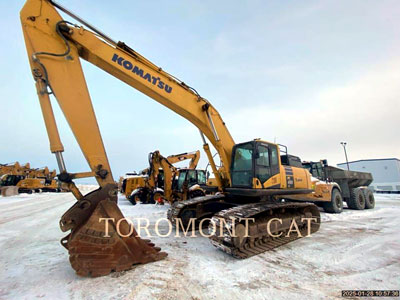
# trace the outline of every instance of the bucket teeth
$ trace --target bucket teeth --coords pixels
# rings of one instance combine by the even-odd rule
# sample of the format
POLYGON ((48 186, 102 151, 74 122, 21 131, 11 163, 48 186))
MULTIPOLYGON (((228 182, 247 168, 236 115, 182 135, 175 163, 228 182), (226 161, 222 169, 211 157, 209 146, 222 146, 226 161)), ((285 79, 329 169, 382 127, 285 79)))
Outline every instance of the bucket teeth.
POLYGON ((133 226, 124 220, 124 217, 114 200, 106 199, 99 202, 91 215, 79 226, 73 228, 70 234, 61 240, 62 245, 68 249, 72 268, 81 276, 90 276, 94 277, 103 276, 115 271, 122 271, 131 269, 134 265, 143 264, 160 260, 166 257, 167 253, 161 252, 159 247, 155 247, 150 240, 142 239, 138 236, 133 226), (103 218, 109 218, 107 231, 106 229, 105 222, 103 218), (118 229, 116 224, 119 224, 118 229))

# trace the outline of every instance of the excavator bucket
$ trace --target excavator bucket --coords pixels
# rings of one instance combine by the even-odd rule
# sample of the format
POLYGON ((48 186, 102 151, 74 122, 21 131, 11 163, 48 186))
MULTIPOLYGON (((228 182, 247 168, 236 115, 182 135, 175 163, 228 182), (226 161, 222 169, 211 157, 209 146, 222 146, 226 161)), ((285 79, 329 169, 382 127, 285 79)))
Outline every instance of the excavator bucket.
POLYGON ((61 240, 62 245, 68 249, 70 258, 71 265, 78 275, 95 277, 106 275, 113 271, 122 271, 130 269, 135 265, 148 263, 160 260, 168 255, 164 252, 160 252, 160 248, 154 246, 149 240, 141 239, 131 224, 129 224, 118 207, 114 197, 110 197, 110 190, 107 186, 87 195, 67 211, 62 218, 60 224, 63 231, 70 228, 72 229, 71 233, 61 240))

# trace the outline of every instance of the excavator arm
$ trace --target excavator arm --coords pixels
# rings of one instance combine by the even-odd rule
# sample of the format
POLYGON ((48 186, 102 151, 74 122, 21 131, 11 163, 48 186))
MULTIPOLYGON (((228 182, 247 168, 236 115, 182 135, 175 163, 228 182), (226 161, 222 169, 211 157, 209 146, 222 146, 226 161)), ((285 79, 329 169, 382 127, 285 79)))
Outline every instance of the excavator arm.
MULTIPOLYGON (((102 33, 90 31, 62 20, 54 5, 73 16, 77 17, 52 1, 42 0, 28 0, 21 12, 21 20, 30 63, 35 80, 49 138, 51 151, 56 154, 61 173, 66 171, 61 154, 64 150, 58 132, 48 93, 53 93, 59 104, 92 171, 92 174, 73 175, 72 178, 93 175, 101 186, 114 183, 111 171, 86 84, 79 58, 83 58, 143 93, 182 116, 199 128, 208 158, 214 161, 204 136, 210 140, 220 156, 223 167, 217 170, 214 163, 210 162, 220 187, 229 184, 230 178, 229 169, 232 149, 234 142, 221 117, 214 107, 193 89, 166 72, 121 42, 116 43, 102 33)), ((81 198, 76 192, 76 197, 81 198)))
POLYGON ((180 154, 172 155, 168 156, 167 159, 168 160, 170 164, 175 164, 175 163, 189 159, 190 159, 189 167, 187 168, 191 169, 195 169, 196 168, 200 158, 200 151, 198 150, 194 152, 188 152, 180 154))
POLYGON ((159 151, 155 151, 149 154, 149 161, 150 165, 149 172, 149 186, 153 187, 157 187, 157 183, 160 167, 164 173, 164 197, 167 199, 171 199, 172 191, 172 179, 177 169, 176 169, 168 159, 161 155, 159 151))
POLYGON ((101 276, 110 272, 129 269, 134 264, 152 262, 163 258, 167 255, 147 240, 140 239, 135 230, 127 223, 117 205, 117 186, 114 181, 82 69, 80 58, 84 59, 138 90, 187 119, 198 128, 204 143, 204 149, 208 157, 220 189, 230 183, 229 169, 232 149, 234 142, 222 119, 214 107, 194 90, 146 59, 123 43, 114 41, 52 0, 27 0, 20 14, 21 22, 31 70, 36 83, 37 92, 50 143, 51 152, 55 154, 60 172, 58 177, 71 191, 78 200, 61 218, 60 226, 63 231, 72 231, 60 242, 69 252, 71 265, 79 275, 101 276), (64 148, 59 135, 50 99, 51 94, 55 97, 90 167, 90 172, 72 173, 67 171, 62 154, 64 148), (98 190, 83 196, 72 179, 94 176, 100 186, 98 190), (209 147, 204 137, 208 138, 219 154, 223 166, 217 170, 209 147), (79 21, 91 31, 63 20, 56 7, 79 21), (105 225, 100 221, 114 220, 108 231, 112 238, 105 237, 105 225))

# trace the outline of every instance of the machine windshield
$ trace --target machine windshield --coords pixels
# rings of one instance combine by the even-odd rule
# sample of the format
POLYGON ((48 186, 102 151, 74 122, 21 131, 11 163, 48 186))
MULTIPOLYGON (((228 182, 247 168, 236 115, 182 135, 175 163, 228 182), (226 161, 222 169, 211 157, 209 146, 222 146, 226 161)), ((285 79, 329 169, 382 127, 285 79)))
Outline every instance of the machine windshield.
POLYGON ((253 143, 247 143, 236 147, 234 153, 232 171, 232 184, 235 186, 250 186, 253 176, 253 143))
POLYGON ((234 159, 234 163, 233 168, 236 171, 247 171, 252 169, 252 165, 253 145, 251 144, 246 144, 244 145, 236 148, 234 159))

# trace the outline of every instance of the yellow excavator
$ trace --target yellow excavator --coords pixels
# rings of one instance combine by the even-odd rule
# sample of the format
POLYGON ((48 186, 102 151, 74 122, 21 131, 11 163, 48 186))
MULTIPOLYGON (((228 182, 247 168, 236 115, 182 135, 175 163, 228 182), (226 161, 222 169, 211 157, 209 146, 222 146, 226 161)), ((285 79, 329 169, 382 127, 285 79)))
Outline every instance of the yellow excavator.
POLYGON ((162 156, 158 150, 149 154, 149 167, 141 172, 146 175, 129 175, 124 181, 122 185, 124 191, 127 199, 134 205, 139 201, 142 203, 158 203, 163 204, 164 200, 173 203, 174 201, 187 199, 206 195, 200 185, 206 185, 205 170, 195 170, 200 158, 200 151, 179 154, 166 157, 162 156), (190 159, 189 168, 177 168, 172 164, 190 159))
POLYGON ((18 194, 18 187, 15 186, 26 177, 30 169, 30 163, 21 166, 18 161, 14 163, 4 164, 0 164, 0 192, 2 196, 12 196, 18 194))
POLYGON ((16 185, 19 193, 45 192, 60 192, 61 190, 58 182, 55 178, 57 175, 56 170, 50 171, 47 166, 42 168, 34 169, 29 169, 25 178, 19 181, 16 185))
POLYGON ((14 165, 3 165, 1 171, 6 173, 1 176, 0 184, 2 196, 12 196, 21 193, 48 192, 60 192, 61 190, 57 180, 55 179, 56 175, 56 169, 50 172, 47 167, 36 169, 31 168, 29 163, 21 167, 17 161, 14 165))
POLYGON ((313 234, 320 227, 320 215, 317 205, 307 202, 311 200, 340 205, 340 197, 336 197, 339 187, 335 183, 312 182, 310 173, 306 169, 296 166, 291 156, 281 151, 279 145, 258 139, 236 144, 221 117, 213 105, 194 89, 154 64, 124 43, 115 41, 55 1, 45 0, 27 0, 20 14, 27 52, 50 142, 50 150, 55 154, 59 168, 58 179, 69 186, 77 201, 62 217, 60 223, 61 231, 71 231, 61 242, 69 253, 71 265, 80 276, 101 276, 111 272, 130 269, 135 264, 152 262, 162 259, 167 255, 148 240, 141 239, 127 223, 121 221, 123 216, 117 204, 117 185, 114 181, 97 122, 81 65, 80 59, 84 59, 136 89, 185 118, 198 128, 219 192, 215 195, 195 198, 175 203, 167 213, 172 222, 178 220, 187 225, 193 217, 197 223, 210 217, 210 226, 236 226, 236 235, 229 234, 217 235, 218 230, 209 236, 212 244, 234 257, 245 258, 269 250, 296 239, 300 235, 275 237, 267 234, 267 224, 274 218, 280 218, 282 223, 275 225, 270 233, 290 233, 290 220, 295 219, 302 233, 308 225, 302 219, 312 220, 308 227, 313 234), (50 94, 56 98, 91 170, 83 173, 68 173, 62 154, 64 150, 59 135, 50 100, 50 94), (94 176, 101 188, 82 196, 73 179, 94 176), (210 141, 220 156, 221 166, 217 168, 206 138, 210 141), (243 230, 242 218, 253 218, 248 235, 243 230), (62 19, 57 9, 78 21, 82 26, 62 19), (109 227, 108 237, 105 233, 104 218, 114 218, 109 227), (296 196, 296 201, 282 201, 291 196, 296 196), (116 223, 121 225, 118 233, 116 223))

